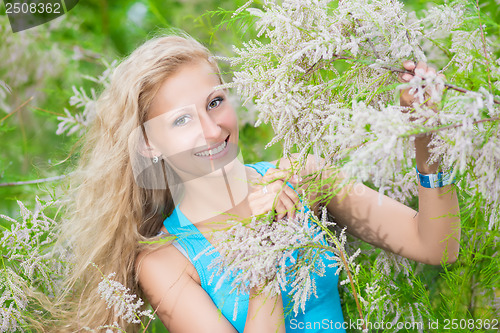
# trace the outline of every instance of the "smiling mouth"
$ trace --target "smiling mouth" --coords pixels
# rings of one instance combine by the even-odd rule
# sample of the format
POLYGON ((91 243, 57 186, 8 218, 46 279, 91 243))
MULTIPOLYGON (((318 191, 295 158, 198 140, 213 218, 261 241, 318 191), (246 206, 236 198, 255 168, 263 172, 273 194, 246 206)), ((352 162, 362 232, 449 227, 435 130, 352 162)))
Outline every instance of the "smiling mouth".
POLYGON ((229 137, 229 135, 223 142, 214 148, 195 153, 196 156, 203 157, 209 157, 217 154, 224 150, 227 146, 229 137))

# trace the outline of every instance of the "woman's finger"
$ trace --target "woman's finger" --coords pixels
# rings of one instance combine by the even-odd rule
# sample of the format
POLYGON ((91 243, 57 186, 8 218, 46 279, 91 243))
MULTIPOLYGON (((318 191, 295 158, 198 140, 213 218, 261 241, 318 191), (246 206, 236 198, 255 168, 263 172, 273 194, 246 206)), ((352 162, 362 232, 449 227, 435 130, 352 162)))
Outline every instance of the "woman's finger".
POLYGON ((294 204, 296 204, 299 202, 299 198, 296 192, 291 188, 287 185, 285 185, 285 187, 283 189, 283 193, 285 194, 291 199, 294 204))
POLYGON ((413 75, 406 73, 402 74, 401 75, 401 81, 404 82, 409 82, 413 77, 413 75))
POLYGON ((291 178, 292 176, 290 172, 285 170, 275 169, 269 169, 266 173, 262 178, 262 182, 265 184, 273 182, 279 180, 283 180, 283 179, 287 180, 291 178))
POLYGON ((414 70, 416 66, 414 62, 410 60, 407 60, 403 62, 403 66, 406 70, 411 71, 413 71, 414 70))
POLYGON ((419 61, 415 69, 415 75, 420 76, 418 77, 423 77, 426 72, 427 72, 428 68, 428 67, 427 63, 423 62, 424 61, 419 61))
POLYGON ((292 217, 294 216, 295 208, 295 203, 286 194, 282 193, 278 198, 278 205, 276 206, 276 210, 278 214, 278 220, 282 219, 285 215, 289 215, 287 216, 292 217))
POLYGON ((257 191, 252 193, 248 195, 248 201, 252 215, 259 215, 264 214, 274 209, 273 206, 274 203, 272 199, 273 198, 268 195, 264 195, 261 191, 257 191))
POLYGON ((284 203, 286 208, 287 208, 287 214, 289 218, 293 218, 295 215, 296 210, 298 209, 300 205, 300 201, 298 196, 296 192, 291 189, 290 187, 286 186, 286 188, 284 192, 280 195, 280 200, 284 203))
POLYGON ((279 196, 283 194, 284 194, 289 197, 291 201, 295 204, 299 201, 299 198, 296 192, 289 186, 283 181, 279 180, 272 183, 267 186, 268 191, 274 193, 274 196, 279 196))
MULTIPOLYGON (((413 73, 414 70, 416 66, 414 62, 410 60, 407 60, 403 62, 403 66, 405 70, 413 73)), ((409 73, 400 73, 398 76, 398 80, 403 83, 404 82, 409 82, 413 77, 413 75, 409 73)))

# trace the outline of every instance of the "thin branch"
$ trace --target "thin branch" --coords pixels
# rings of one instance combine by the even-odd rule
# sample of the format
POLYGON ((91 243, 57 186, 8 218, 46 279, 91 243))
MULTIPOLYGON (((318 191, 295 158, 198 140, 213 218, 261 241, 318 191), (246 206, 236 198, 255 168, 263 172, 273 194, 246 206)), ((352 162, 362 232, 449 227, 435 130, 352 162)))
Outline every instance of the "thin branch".
POLYGON ((357 60, 357 59, 352 57, 339 55, 335 54, 333 54, 334 59, 331 61, 340 60, 357 60))
MULTIPOLYGON (((406 135, 401 135, 401 137, 405 137, 418 136, 424 134, 426 134, 438 132, 442 130, 464 126, 463 123, 459 123, 461 124, 455 124, 449 125, 434 129, 429 130, 424 133, 418 133, 406 135)), ((499 121, 500 117, 495 117, 491 118, 488 118, 482 119, 472 122, 472 124, 476 124, 486 122, 495 121, 499 121)))
POLYGON ((63 117, 64 117, 67 115, 51 111, 37 107, 31 106, 31 108, 37 110, 47 113, 63 117))
POLYGON ((351 289, 353 293, 357 308, 359 316, 362 321, 363 330, 367 329, 366 328, 364 321, 364 320, 361 307, 359 302, 357 293, 355 288, 354 281, 350 272, 347 261, 346 260, 342 248, 338 242, 335 238, 332 238, 336 245, 339 250, 341 259, 345 267, 351 287, 351 289))
MULTIPOLYGON (((367 40, 374 54, 377 59, 380 59, 380 57, 376 50, 374 45, 370 38, 368 37, 367 36, 367 40)), ((359 19, 356 18, 355 20, 358 25, 360 28, 362 27, 360 23, 359 19)))
POLYGON ((22 263, 23 261, 19 259, 13 259, 8 256, 4 255, 2 255, 2 257, 8 260, 14 260, 18 262, 22 263))
POLYGON ((27 181, 12 182, 6 183, 0 183, 0 187, 14 186, 25 185, 37 184, 40 183, 54 181, 62 179, 68 176, 66 175, 59 175, 61 176, 57 176, 39 179, 27 181))
POLYGON ((2 122, 9 117, 15 113, 20 110, 27 104, 34 99, 34 95, 24 102, 13 111, 9 113, 4 117, 1 120, 0 118, 0 123, 2 122))
POLYGON ((305 75, 307 75, 315 69, 320 62, 321 61, 323 60, 323 56, 321 56, 320 59, 309 68, 307 70, 304 74, 305 75))
MULTIPOLYGON (((445 83, 445 87, 459 92, 465 93, 469 92, 473 92, 473 91, 465 89, 466 88, 459 87, 451 84, 445 83)), ((387 66, 381 66, 381 68, 389 70, 393 72, 396 72, 404 74, 409 74, 414 75, 414 73, 396 68, 387 66)), ((500 101, 493 99, 493 102, 496 104, 500 104, 500 101)))

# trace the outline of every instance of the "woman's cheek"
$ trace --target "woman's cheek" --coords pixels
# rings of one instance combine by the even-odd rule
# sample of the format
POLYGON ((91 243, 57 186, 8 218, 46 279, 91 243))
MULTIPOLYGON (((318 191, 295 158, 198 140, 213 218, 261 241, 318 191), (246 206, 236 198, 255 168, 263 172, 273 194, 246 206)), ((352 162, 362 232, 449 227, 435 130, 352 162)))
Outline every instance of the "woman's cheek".
POLYGON ((226 128, 230 128, 234 131, 237 131, 238 129, 238 121, 236 113, 232 107, 228 112, 226 112, 224 117, 223 120, 226 128))

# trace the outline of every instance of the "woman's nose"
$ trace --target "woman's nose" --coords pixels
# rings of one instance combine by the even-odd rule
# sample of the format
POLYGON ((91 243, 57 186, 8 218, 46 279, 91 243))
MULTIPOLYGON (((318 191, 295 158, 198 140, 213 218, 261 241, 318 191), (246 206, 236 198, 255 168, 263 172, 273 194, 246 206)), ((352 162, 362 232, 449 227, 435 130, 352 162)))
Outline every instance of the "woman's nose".
POLYGON ((216 118, 210 115, 205 111, 200 112, 200 120, 203 133, 204 136, 207 142, 211 142, 212 140, 216 140, 220 138, 221 131, 221 127, 218 123, 216 118))

